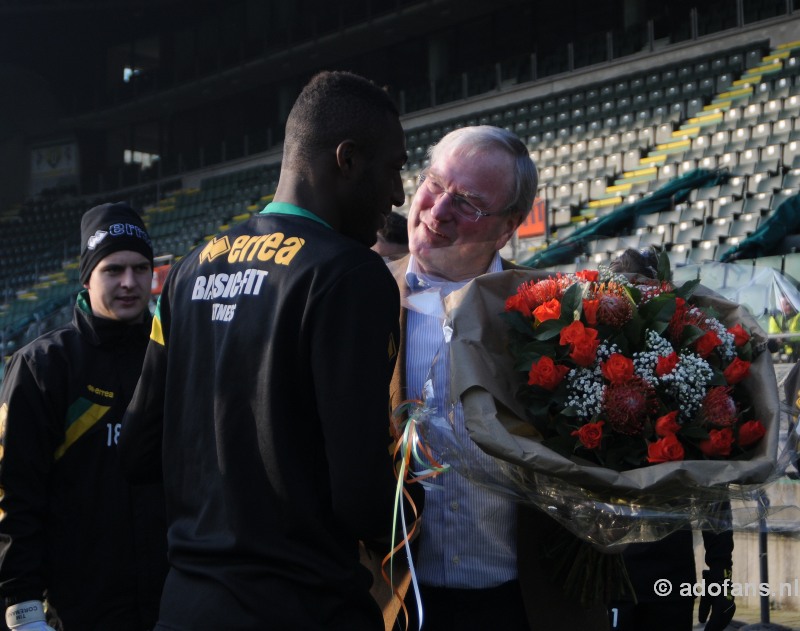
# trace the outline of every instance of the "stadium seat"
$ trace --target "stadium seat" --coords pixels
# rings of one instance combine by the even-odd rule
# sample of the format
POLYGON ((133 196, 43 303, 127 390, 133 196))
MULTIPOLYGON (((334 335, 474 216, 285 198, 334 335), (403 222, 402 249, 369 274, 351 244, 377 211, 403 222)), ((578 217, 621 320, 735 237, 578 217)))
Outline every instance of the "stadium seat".
POLYGON ((723 217, 718 217, 711 222, 703 225, 703 229, 700 236, 700 241, 712 241, 716 243, 724 242, 727 237, 731 234, 733 220, 723 217))
POLYGON ((652 231, 648 232, 640 233, 638 242, 636 246, 637 249, 643 249, 651 246, 655 246, 659 248, 663 245, 665 236, 663 232, 660 233, 656 231, 652 231))
POLYGON ((781 189, 783 185, 783 177, 781 174, 773 175, 768 172, 759 172, 752 175, 748 181, 748 191, 756 193, 774 193, 781 189))
POLYGON ((800 171, 788 171, 784 176, 781 184, 781 188, 786 189, 796 190, 800 190, 800 171))
POLYGON ((689 250, 682 247, 674 248, 666 252, 670 262, 670 267, 674 269, 675 268, 680 267, 686 264, 688 253, 689 250))
POLYGON ((761 215, 768 211, 771 208, 772 194, 766 193, 757 193, 752 196, 744 199, 744 202, 742 210, 742 215, 761 215))
POLYGON ((754 232, 758 226, 761 218, 759 214, 755 213, 751 214, 744 214, 732 220, 730 226, 729 235, 733 237, 736 236, 745 237, 754 232))
POLYGON ((678 230, 673 240, 674 245, 684 245, 690 247, 695 243, 700 241, 702 238, 704 225, 692 225, 682 229, 678 230))
POLYGON ((738 199, 725 204, 721 204, 714 209, 714 215, 717 217, 733 217, 737 216, 743 212, 744 200, 742 199, 738 199))
POLYGON ((717 242, 712 240, 710 241, 702 241, 695 247, 690 250, 687 259, 687 264, 695 264, 699 265, 711 261, 715 261, 719 246, 717 242))

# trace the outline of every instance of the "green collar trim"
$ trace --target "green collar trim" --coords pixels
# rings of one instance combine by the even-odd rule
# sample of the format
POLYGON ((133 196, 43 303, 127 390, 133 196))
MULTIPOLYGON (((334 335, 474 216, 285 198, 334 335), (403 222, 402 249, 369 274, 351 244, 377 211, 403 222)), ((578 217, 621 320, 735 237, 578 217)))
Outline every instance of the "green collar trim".
POLYGON ((88 291, 84 287, 78 294, 76 302, 79 309, 84 312, 88 314, 93 314, 92 310, 89 297, 88 291))
POLYGON ((262 210, 260 214, 280 214, 298 216, 313 220, 318 222, 332 230, 332 226, 315 214, 307 210, 286 202, 271 202, 262 210))

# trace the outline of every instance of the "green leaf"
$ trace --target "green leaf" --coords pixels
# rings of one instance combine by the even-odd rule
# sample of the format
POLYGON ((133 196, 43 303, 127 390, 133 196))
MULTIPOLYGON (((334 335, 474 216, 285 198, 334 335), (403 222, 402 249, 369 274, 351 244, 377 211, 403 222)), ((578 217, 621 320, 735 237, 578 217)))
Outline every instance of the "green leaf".
POLYGON ((657 296, 641 306, 639 312, 641 317, 647 322, 654 322, 658 321, 665 322, 669 322, 675 313, 676 305, 674 294, 668 293, 657 296))
POLYGON ((571 406, 565 406, 560 412, 559 416, 564 417, 571 419, 575 418, 579 415, 577 409, 571 406))
POLYGON ((555 435, 542 441, 543 445, 551 449, 566 458, 571 458, 575 444, 575 438, 570 436, 555 435))
POLYGON ((700 279, 693 279, 688 281, 687 281, 675 290, 675 295, 684 299, 688 301, 691 296, 693 295, 695 290, 700 283, 700 279))
POLYGON ((693 325, 686 325, 683 329, 681 337, 681 346, 687 347, 696 341, 705 334, 705 331, 693 325))
POLYGON ((639 289, 633 286, 624 286, 625 290, 635 305, 639 304, 641 300, 641 293, 639 289))
POLYGON ((549 340, 559 335, 561 331, 564 327, 565 323, 559 319, 554 319, 550 320, 543 322, 536 328, 534 336, 538 340, 549 340))
POLYGON ((712 376, 708 384, 710 386, 727 386, 727 381, 721 371, 714 368, 712 376))
POLYGON ((666 251, 660 251, 657 256, 657 279, 663 281, 669 281, 671 278, 670 259, 666 251))
POLYGON ((753 361, 754 356, 753 349, 750 341, 741 346, 737 348, 737 354, 740 359, 747 361, 753 361))
POLYGON ((685 438, 697 441, 705 440, 709 438, 709 432, 698 424, 684 425, 679 434, 685 438))
POLYGON ((663 334, 669 326, 669 321, 655 321, 650 323, 648 328, 652 329, 659 334, 663 334))
POLYGON ((568 321, 571 322, 574 318, 573 313, 582 308, 583 290, 582 284, 577 282, 573 284, 565 291, 561 301, 561 308, 562 318, 568 316, 568 321))
POLYGON ((640 437, 636 437, 620 435, 616 435, 613 440, 609 442, 608 446, 604 453, 607 467, 619 471, 625 470, 631 468, 631 465, 636 466, 641 466, 642 455, 646 453, 646 445, 644 440, 640 437))
POLYGON ((539 340, 532 340, 524 345, 521 349, 522 353, 535 355, 537 360, 543 356, 552 356, 553 351, 555 350, 552 343, 539 340))
POLYGON ((537 399, 533 399, 527 404, 527 409, 533 418, 541 417, 545 417, 548 415, 551 402, 550 399, 539 400, 537 399))
POLYGON ((524 316, 523 314, 515 310, 514 311, 504 312, 499 314, 513 330, 523 334, 524 335, 529 338, 533 336, 534 331, 533 320, 524 316))
POLYGON ((638 314, 634 314, 634 316, 623 328, 626 339, 633 343, 635 348, 643 348, 643 337, 645 326, 645 322, 638 314))

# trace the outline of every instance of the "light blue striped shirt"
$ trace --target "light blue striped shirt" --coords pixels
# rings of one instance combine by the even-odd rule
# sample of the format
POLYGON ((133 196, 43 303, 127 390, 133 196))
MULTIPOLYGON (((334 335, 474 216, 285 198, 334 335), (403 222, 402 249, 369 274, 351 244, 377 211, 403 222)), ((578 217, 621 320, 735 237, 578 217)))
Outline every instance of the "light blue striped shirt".
MULTIPOLYGON (((491 491, 470 481, 451 469, 432 480, 442 490, 430 490, 426 493, 416 566, 419 581, 423 585, 456 588, 484 588, 493 587, 516 578, 516 504, 511 498, 491 491)), ((425 276, 412 255, 406 274, 409 290, 406 341, 406 377, 409 397, 422 398, 426 382, 431 381, 434 395, 427 397, 427 403, 448 419, 452 419, 459 445, 467 445, 468 458, 474 458, 489 470, 496 470, 497 464, 470 441, 464 426, 464 414, 460 402, 449 407, 449 350, 445 342, 442 298, 469 282, 452 282, 425 276)), ((497 254, 486 272, 502 271, 501 259, 497 254)))

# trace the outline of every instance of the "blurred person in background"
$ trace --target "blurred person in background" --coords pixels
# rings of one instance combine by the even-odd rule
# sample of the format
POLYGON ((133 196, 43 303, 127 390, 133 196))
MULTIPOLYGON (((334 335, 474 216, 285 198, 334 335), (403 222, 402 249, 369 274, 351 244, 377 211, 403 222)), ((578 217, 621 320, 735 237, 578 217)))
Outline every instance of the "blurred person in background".
POLYGON ((396 211, 393 211, 387 218, 385 226, 377 231, 377 241, 371 248, 382 256, 386 262, 403 256, 408 253, 408 238, 407 221, 406 217, 396 211))

